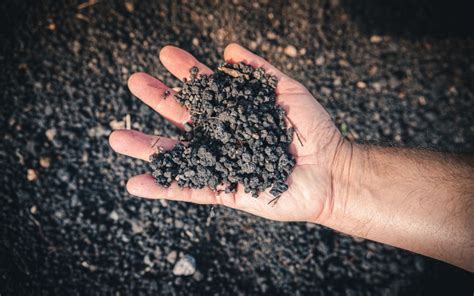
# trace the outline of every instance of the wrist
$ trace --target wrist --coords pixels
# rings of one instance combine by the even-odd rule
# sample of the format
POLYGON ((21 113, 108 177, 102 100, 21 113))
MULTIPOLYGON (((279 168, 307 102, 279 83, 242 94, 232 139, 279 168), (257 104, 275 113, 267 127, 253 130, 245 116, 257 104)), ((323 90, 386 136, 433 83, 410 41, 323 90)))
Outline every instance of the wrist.
POLYGON ((323 225, 347 234, 388 244, 442 260, 472 270, 474 266, 466 262, 472 262, 472 224, 472 178, 474 171, 472 166, 449 155, 406 149, 382 148, 358 145, 347 142, 340 145, 332 172, 332 195, 325 206, 319 223, 323 225))
POLYGON ((369 157, 370 149, 366 146, 353 143, 346 139, 342 139, 337 147, 331 167, 331 193, 326 202, 320 220, 318 223, 342 232, 347 232, 347 228, 356 226, 357 218, 352 215, 354 211, 353 206, 358 204, 357 198, 361 196, 365 188, 369 161, 369 157))

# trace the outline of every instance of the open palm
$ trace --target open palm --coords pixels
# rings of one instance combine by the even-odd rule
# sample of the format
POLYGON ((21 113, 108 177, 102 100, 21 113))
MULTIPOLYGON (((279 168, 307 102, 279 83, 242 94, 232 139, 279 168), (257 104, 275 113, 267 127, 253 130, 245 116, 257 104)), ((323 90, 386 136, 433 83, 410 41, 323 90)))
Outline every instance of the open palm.
MULTIPOLYGON (((227 62, 234 63, 243 62, 256 67, 261 67, 278 78, 277 93, 277 103, 285 109, 290 124, 295 127, 301 142, 295 136, 289 150, 295 157, 297 164, 288 180, 289 189, 279 199, 277 203, 268 203, 274 198, 268 191, 262 192, 257 199, 244 192, 240 183, 235 193, 215 192, 208 188, 201 189, 181 188, 174 182, 169 188, 159 187, 151 175, 145 174, 133 177, 127 182, 127 189, 131 194, 146 198, 159 198, 205 204, 218 204, 245 211, 269 219, 284 221, 305 221, 320 222, 326 212, 330 212, 334 202, 334 175, 340 173, 334 168, 339 167, 339 157, 344 141, 328 114, 303 85, 287 76, 264 60, 237 44, 231 44, 225 48, 224 57, 227 62)), ((132 93, 156 111, 180 128, 190 119, 190 115, 184 107, 177 103, 174 98, 175 92, 160 81, 144 73, 134 73, 127 82, 132 93)), ((109 140, 113 149, 120 153, 148 161, 150 155, 154 153, 157 146, 170 150, 178 141, 169 138, 147 135, 137 131, 117 130, 112 133, 109 140)), ((160 59, 164 65, 173 75, 182 80, 189 76, 189 69, 194 66, 198 66, 200 74, 209 74, 213 72, 184 50, 171 46, 165 46, 160 53, 160 59)))

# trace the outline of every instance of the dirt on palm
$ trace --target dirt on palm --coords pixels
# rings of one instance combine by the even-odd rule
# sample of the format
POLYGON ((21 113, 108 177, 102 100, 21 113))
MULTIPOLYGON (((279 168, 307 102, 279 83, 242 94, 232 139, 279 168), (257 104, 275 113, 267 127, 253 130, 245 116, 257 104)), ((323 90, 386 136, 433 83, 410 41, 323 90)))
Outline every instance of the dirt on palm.
POLYGON ((171 151, 158 151, 150 157, 150 161, 154 177, 160 186, 169 187, 175 180, 180 187, 201 189, 207 186, 213 191, 236 192, 239 182, 246 192, 257 198, 260 193, 269 188, 274 197, 273 204, 288 188, 286 181, 296 163, 295 159, 288 151, 288 146, 293 141, 294 127, 287 128, 286 123, 287 118, 284 109, 276 104, 276 89, 278 81, 276 77, 266 74, 263 68, 256 69, 243 63, 231 64, 223 63, 212 75, 199 75, 197 66, 190 69, 190 76, 175 97, 178 102, 189 110, 191 123, 185 123, 186 133, 180 137, 189 143, 175 145, 171 151))

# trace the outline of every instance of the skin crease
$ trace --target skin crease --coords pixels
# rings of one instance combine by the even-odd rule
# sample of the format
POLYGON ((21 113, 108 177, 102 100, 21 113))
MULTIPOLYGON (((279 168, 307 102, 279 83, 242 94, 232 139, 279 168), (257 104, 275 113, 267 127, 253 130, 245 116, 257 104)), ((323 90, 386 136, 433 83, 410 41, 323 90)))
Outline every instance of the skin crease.
MULTIPOLYGON (((443 199, 428 204, 430 208, 423 207, 419 195, 409 194, 421 186, 434 187, 428 181, 412 186, 418 179, 408 181, 403 177, 407 168, 396 170, 398 163, 406 163, 412 166, 414 171, 418 170, 416 163, 407 161, 407 156, 399 155, 391 162, 393 169, 385 169, 385 165, 393 155, 381 149, 372 149, 353 144, 344 139, 326 111, 314 98, 304 86, 284 74, 263 59, 237 44, 229 44, 224 51, 224 59, 231 63, 242 62, 264 68, 266 72, 278 77, 277 103, 285 109, 288 119, 287 125, 295 127, 302 141, 302 146, 295 135, 290 151, 298 162, 287 181, 289 188, 275 204, 268 204, 274 197, 266 191, 256 198, 243 192, 243 187, 239 185, 236 193, 227 194, 214 192, 207 188, 199 189, 179 188, 175 182, 168 188, 159 187, 151 175, 147 174, 132 177, 127 184, 127 190, 133 195, 154 199, 159 198, 203 204, 219 204, 269 219, 281 221, 304 221, 318 223, 346 233, 386 243, 437 258, 473 271, 474 255, 474 239, 470 229, 472 225, 472 198, 467 217, 463 216, 454 227, 462 231, 440 231, 426 225, 437 225, 436 215, 425 215, 429 213, 445 212, 443 199), (449 244, 456 236, 457 248, 449 249, 449 244), (398 202, 405 193, 404 203, 398 202), (431 244, 422 244, 429 240, 431 244)), ((190 119, 189 113, 174 98, 175 92, 160 81, 145 73, 135 73, 129 78, 128 85, 132 93, 149 106, 180 128, 190 119), (171 94, 165 98, 166 90, 171 94)), ((119 153, 148 161, 156 148, 171 149, 177 141, 163 137, 153 136, 130 130, 117 130, 112 133, 109 140, 112 148, 119 153)), ((190 67, 197 66, 200 74, 212 74, 211 70, 185 51, 174 46, 165 46, 160 53, 160 60, 169 71, 179 79, 188 78, 190 67)), ((432 196, 442 193, 449 196, 450 189, 436 191, 432 196)), ((474 171, 468 168, 463 172, 473 179, 474 171)), ((443 169, 438 174, 443 175, 443 169)))

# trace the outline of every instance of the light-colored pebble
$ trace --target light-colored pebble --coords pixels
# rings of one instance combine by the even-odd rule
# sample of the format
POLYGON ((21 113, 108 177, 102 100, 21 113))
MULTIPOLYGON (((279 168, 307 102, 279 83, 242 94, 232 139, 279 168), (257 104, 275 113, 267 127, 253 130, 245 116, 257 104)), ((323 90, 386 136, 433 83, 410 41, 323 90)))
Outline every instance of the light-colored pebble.
POLYGON ((287 56, 292 57, 296 57, 298 53, 297 49, 293 46, 292 45, 288 45, 284 50, 284 52, 287 56))
POLYGON ((368 86, 367 85, 366 83, 362 81, 358 81, 356 85, 359 89, 364 89, 368 86))
POLYGON ((176 263, 173 269, 173 274, 176 276, 189 276, 194 274, 196 270, 196 267, 195 260, 192 256, 188 255, 185 255, 176 263))
POLYGON ((33 169, 28 169, 27 172, 27 180, 31 182, 37 180, 38 178, 36 171, 33 169))

